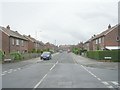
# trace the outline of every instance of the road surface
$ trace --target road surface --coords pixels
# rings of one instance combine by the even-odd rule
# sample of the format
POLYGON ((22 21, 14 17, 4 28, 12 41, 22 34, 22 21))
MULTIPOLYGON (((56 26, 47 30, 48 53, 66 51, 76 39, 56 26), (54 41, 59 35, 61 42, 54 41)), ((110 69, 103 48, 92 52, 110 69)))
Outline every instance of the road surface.
POLYGON ((53 55, 51 60, 48 60, 44 61, 39 58, 34 59, 20 62, 14 63, 3 64, 2 67, 2 75, 1 73, 2 79, 2 87, 5 88, 34 88, 34 90, 38 88, 109 88, 113 90, 117 90, 115 89, 118 88, 118 72, 117 63, 107 62, 97 62, 96 60, 92 60, 79 56, 76 55, 72 53, 63 52, 61 53, 57 53, 53 55))

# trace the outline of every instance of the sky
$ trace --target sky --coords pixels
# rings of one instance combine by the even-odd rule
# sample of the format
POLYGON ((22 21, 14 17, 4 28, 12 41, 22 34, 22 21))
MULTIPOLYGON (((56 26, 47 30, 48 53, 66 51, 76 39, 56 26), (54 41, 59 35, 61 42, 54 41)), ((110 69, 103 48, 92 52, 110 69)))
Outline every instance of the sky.
POLYGON ((17 31, 22 34, 29 35, 45 43, 48 42, 58 45, 65 44, 76 44, 82 41, 83 42, 87 41, 90 38, 95 34, 98 34, 107 29, 107 28, 110 23, 112 27, 118 23, 118 1, 120 0, 2 0, 0 3, 0 12, 1 10, 0 19, 0 26, 4 26, 5 27, 9 24, 12 30, 17 31))

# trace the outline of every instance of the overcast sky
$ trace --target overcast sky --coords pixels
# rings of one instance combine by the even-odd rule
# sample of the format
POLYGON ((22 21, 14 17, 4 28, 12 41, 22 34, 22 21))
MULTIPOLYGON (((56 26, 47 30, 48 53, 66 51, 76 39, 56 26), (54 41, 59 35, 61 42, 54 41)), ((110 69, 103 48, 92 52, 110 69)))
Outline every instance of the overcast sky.
POLYGON ((54 44, 55 44, 55 40, 57 45, 64 44, 76 44, 81 41, 85 42, 87 40, 94 34, 98 34, 103 31, 107 29, 108 24, 110 24, 113 26, 117 24, 118 22, 118 1, 120 0, 37 0, 3 0, 1 4, 0 3, 1 10, 0 19, 3 19, 1 20, 0 21, 0 25, 5 27, 10 24, 11 29, 15 31, 17 31, 22 34, 30 35, 35 38, 36 38, 41 41, 46 42, 50 42, 54 44))

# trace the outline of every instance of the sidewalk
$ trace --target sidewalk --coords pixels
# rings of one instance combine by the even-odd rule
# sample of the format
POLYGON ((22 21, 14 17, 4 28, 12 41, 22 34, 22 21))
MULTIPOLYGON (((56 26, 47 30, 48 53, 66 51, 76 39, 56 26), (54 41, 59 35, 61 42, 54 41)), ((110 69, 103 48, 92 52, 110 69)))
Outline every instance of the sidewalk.
POLYGON ((109 69, 114 69, 118 70, 118 62, 101 62, 97 60, 91 59, 77 55, 76 55, 72 53, 73 58, 75 59, 77 63, 84 65, 88 67, 98 68, 109 69))

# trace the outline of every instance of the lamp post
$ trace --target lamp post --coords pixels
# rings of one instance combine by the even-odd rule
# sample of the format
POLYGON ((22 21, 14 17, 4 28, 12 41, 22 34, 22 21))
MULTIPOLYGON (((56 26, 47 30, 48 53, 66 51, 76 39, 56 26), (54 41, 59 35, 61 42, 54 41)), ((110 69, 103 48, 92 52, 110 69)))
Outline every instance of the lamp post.
POLYGON ((36 45, 35 44, 36 48, 36 52, 37 51, 39 47, 38 46, 39 43, 37 42, 39 41, 38 38, 38 32, 43 32, 41 31, 35 31, 35 33, 36 45))

